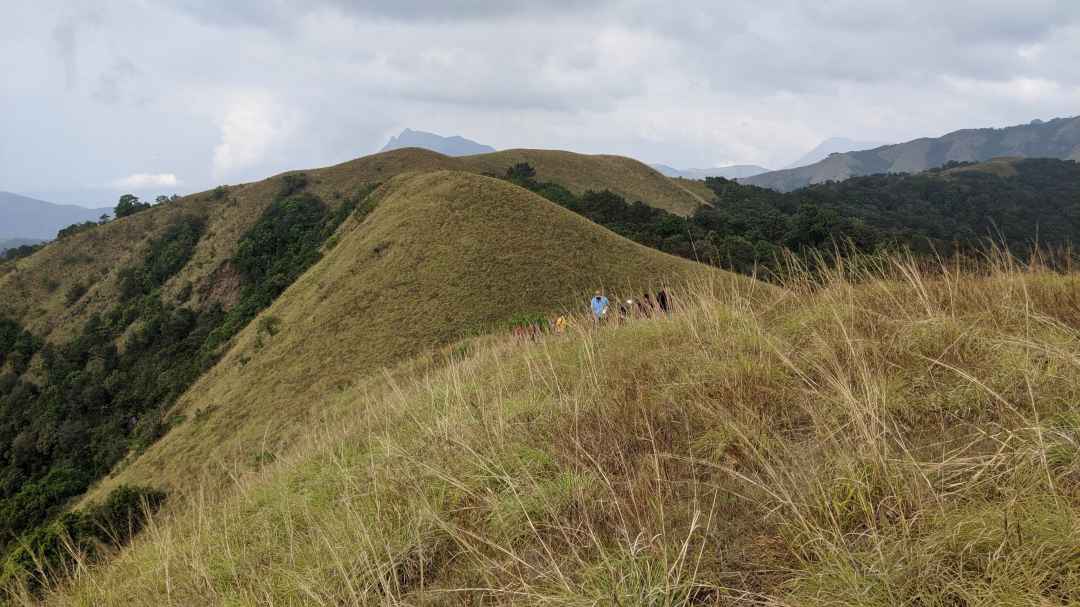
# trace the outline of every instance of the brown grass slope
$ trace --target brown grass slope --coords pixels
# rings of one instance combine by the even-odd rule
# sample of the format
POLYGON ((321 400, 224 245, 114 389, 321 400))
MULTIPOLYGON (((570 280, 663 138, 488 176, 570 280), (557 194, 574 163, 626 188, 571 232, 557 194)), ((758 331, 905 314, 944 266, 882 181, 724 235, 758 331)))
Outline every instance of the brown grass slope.
POLYGON ((352 387, 326 399, 324 422, 305 429, 307 441, 227 490, 183 493, 116 559, 46 598, 54 605, 451 605, 866 606, 1076 605, 1080 600, 1080 413, 1080 277, 1002 262, 993 267, 944 267, 929 271, 909 259, 855 262, 823 277, 797 277, 787 285, 794 298, 756 298, 739 288, 698 292, 677 315, 615 327, 581 328, 534 343, 493 340, 466 351, 447 367, 352 387))
POLYGON ((751 281, 641 247, 523 189, 503 181, 467 173, 446 171, 396 177, 375 194, 379 205, 362 223, 351 219, 340 228, 337 244, 262 315, 279 319, 281 329, 276 335, 260 334, 255 323, 241 334, 232 350, 182 398, 177 410, 201 421, 181 424, 113 480, 175 486, 189 481, 208 464, 218 476, 222 461, 233 461, 240 455, 253 461, 304 431, 296 425, 324 398, 383 366, 420 352, 495 328, 517 313, 583 310, 595 287, 635 298, 644 289, 703 277, 743 283, 751 281))
POLYGON ((361 176, 371 182, 383 181, 400 173, 444 169, 501 175, 516 163, 528 163, 537 170, 537 180, 557 183, 578 194, 591 190, 612 190, 632 202, 639 200, 680 215, 688 215, 708 200, 707 192, 702 192, 700 187, 687 186, 664 176, 645 164, 630 158, 612 155, 589 155, 557 150, 515 149, 464 157, 450 157, 418 148, 407 148, 364 157, 317 171, 319 178, 327 184, 349 187, 348 180, 354 180, 361 176))

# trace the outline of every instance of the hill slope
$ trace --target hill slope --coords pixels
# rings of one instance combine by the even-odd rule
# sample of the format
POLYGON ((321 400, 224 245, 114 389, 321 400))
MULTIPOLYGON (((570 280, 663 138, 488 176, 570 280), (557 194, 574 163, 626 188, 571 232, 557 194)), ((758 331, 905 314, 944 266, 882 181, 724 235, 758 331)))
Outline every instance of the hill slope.
POLYGON ((112 214, 112 208, 89 208, 72 205, 59 205, 8 192, 0 192, 0 240, 9 239, 26 239, 45 240, 55 238, 59 230, 72 224, 87 221, 97 221, 102 214, 112 214))
POLYGON ((881 173, 914 173, 941 166, 951 161, 968 162, 989 160, 996 157, 1054 158, 1080 160, 1080 116, 1032 123, 999 129, 969 129, 956 131, 937 138, 925 138, 863 151, 834 154, 816 163, 802 167, 766 173, 740 180, 742 183, 784 191, 789 191, 812 184, 846 179, 853 176, 881 173))
POLYGON ((741 283, 750 281, 636 245, 523 189, 503 181, 467 173, 446 171, 395 177, 374 194, 378 206, 366 219, 347 221, 339 231, 337 244, 263 314, 277 325, 272 337, 249 325, 229 353, 180 400, 178 411, 202 421, 179 425, 102 488, 121 482, 188 484, 209 466, 211 476, 221 476, 223 462, 237 458, 255 460, 263 449, 273 450, 304 432, 297 424, 312 414, 312 406, 380 367, 465 337, 495 329, 516 314, 582 310, 596 287, 636 297, 646 288, 708 276, 741 283))
POLYGON ((1000 266, 972 274, 952 267, 928 274, 901 257, 855 273, 791 284, 799 297, 756 303, 738 293, 705 294, 675 317, 549 338, 535 345, 499 341, 466 352, 446 369, 345 389, 327 402, 326 417, 305 430, 311 440, 252 476, 240 475, 226 493, 191 491, 113 562, 45 601, 57 605, 251 604, 327 605, 872 605, 1065 605, 1080 599, 1076 565, 1080 487, 1076 395, 1079 391, 1077 276, 1000 266))
POLYGON ((418 131, 406 128, 399 136, 392 137, 380 151, 384 152, 393 150, 413 147, 431 150, 449 156, 462 156, 495 152, 495 148, 458 136, 444 137, 431 132, 418 131))

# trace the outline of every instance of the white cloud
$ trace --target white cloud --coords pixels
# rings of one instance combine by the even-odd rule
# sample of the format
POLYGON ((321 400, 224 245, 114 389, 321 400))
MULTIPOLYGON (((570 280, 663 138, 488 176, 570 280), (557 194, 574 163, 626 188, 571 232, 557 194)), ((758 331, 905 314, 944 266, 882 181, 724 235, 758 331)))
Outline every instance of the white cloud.
POLYGON ((119 179, 113 180, 108 186, 117 189, 145 190, 145 189, 165 187, 175 187, 181 183, 175 174, 169 173, 152 174, 146 173, 135 173, 119 179))
POLYGON ((221 142, 214 147, 212 164, 214 176, 220 178, 232 172, 257 165, 263 161, 292 134, 298 121, 296 114, 285 109, 268 94, 246 92, 234 95, 227 103, 218 123, 221 135, 221 142))

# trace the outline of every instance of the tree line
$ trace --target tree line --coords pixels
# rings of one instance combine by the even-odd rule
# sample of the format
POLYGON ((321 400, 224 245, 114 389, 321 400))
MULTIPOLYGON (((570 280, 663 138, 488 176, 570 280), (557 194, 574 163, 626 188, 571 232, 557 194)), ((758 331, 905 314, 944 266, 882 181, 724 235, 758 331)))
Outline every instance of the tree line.
POLYGON ((578 195, 557 184, 538 180, 534 168, 524 163, 509 167, 503 177, 630 239, 665 252, 745 273, 763 269, 777 269, 786 250, 807 258, 831 255, 837 248, 870 253, 906 248, 919 254, 947 256, 959 252, 983 249, 990 240, 1022 257, 1035 247, 1065 247, 1080 239, 1080 163, 1052 159, 1028 159, 1013 163, 1016 175, 1004 176, 988 172, 973 163, 953 163, 925 173, 872 175, 816 185, 786 194, 717 177, 704 180, 713 197, 710 204, 684 218, 638 201, 630 202, 610 191, 589 191, 578 195))

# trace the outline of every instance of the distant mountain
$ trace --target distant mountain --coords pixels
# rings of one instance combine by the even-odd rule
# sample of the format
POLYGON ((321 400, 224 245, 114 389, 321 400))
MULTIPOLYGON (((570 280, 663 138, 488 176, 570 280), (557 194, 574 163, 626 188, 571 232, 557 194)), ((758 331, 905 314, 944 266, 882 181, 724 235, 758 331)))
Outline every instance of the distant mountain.
POLYGON ((112 208, 98 208, 94 209, 72 205, 59 205, 7 192, 0 191, 0 239, 31 239, 46 240, 55 238, 59 230, 72 224, 87 221, 95 221, 103 214, 112 214, 112 208))
POLYGON ((662 164, 650 164, 652 168, 669 177, 679 177, 689 179, 703 180, 707 177, 723 177, 729 179, 745 178, 768 172, 769 169, 755 165, 734 165, 702 169, 698 168, 678 169, 662 164))
POLYGON ((16 248, 21 246, 38 244, 43 241, 39 239, 12 238, 10 239, 0 239, 0 254, 1 254, 8 249, 16 248))
POLYGON ((801 167, 819 162, 834 153, 861 151, 889 145, 887 142, 856 141, 848 138, 840 137, 833 137, 823 141, 796 161, 786 166, 786 169, 801 167))
POLYGON ((869 150, 833 154, 818 162, 807 166, 765 173, 739 180, 743 183, 784 191, 789 191, 817 183, 842 180, 855 176, 882 173, 914 173, 941 166, 950 161, 984 161, 999 157, 1039 157, 1080 160, 1080 116, 1046 121, 1036 120, 1027 124, 998 129, 991 128, 959 130, 937 138, 923 138, 899 144, 884 146, 869 150))
POLYGON ((382 152, 398 149, 414 147, 432 150, 450 156, 464 156, 496 152, 495 148, 459 136, 445 137, 433 133, 413 130, 406 128, 400 135, 391 138, 387 144, 382 148, 382 152))

